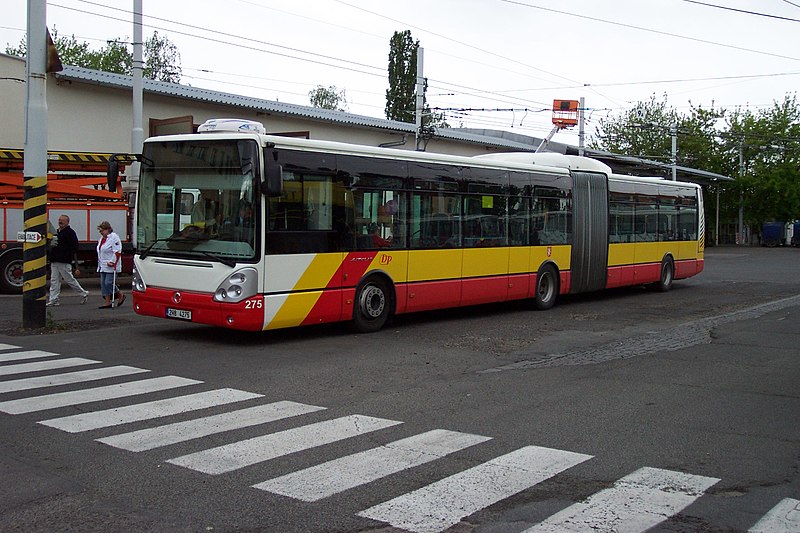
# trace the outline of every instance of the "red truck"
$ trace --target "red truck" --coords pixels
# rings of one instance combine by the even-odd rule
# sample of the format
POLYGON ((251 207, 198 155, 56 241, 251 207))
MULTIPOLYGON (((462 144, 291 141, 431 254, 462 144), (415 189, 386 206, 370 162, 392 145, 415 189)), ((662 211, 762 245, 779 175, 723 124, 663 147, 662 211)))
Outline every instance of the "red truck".
MULTIPOLYGON (((62 213, 70 216, 70 225, 76 232, 80 241, 78 259, 83 271, 90 272, 94 271, 96 260, 97 225, 106 219, 123 241, 123 269, 129 271, 132 265, 131 220, 132 211, 119 186, 116 192, 109 192, 107 174, 108 164, 111 154, 76 152, 48 152, 48 189, 47 196, 48 218, 53 228, 57 228, 57 219, 62 213)), ((17 241, 17 235, 24 227, 23 151, 14 149, 0 149, 0 292, 21 293, 23 284, 23 243, 17 241)))

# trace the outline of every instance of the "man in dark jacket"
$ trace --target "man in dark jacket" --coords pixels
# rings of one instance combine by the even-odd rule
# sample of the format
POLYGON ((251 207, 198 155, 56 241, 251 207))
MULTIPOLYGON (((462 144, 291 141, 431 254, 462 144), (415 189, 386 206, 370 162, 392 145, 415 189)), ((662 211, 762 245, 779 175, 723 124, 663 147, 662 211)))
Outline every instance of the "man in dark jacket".
POLYGON ((81 304, 85 304, 88 300, 89 292, 82 288, 78 281, 74 278, 72 270, 79 244, 76 233, 69 225, 70 218, 62 213, 58 220, 59 229, 53 239, 54 243, 50 249, 50 257, 51 275, 50 292, 47 306, 60 306, 59 299, 62 279, 74 290, 81 294, 81 304))

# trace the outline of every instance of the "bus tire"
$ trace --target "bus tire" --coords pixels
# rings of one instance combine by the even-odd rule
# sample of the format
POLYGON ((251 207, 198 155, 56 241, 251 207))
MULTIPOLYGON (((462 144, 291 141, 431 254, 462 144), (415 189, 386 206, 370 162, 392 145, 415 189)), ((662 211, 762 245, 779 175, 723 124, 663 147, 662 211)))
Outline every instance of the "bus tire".
POLYGON ((24 278, 24 265, 22 253, 10 252, 0 257, 0 291, 7 293, 18 294, 22 293, 24 278))
POLYGON ((362 281, 357 290, 354 305, 352 325, 355 331, 362 333, 370 333, 380 330, 385 324, 389 316, 391 304, 391 296, 388 283, 381 277, 374 276, 362 281))
POLYGON ((535 308, 539 310, 546 310, 553 307, 559 292, 559 278, 555 268, 552 265, 548 264, 542 266, 537 273, 535 285, 534 304, 535 308))
POLYGON ((674 263, 671 257, 665 257, 662 261, 660 272, 660 280, 652 286, 659 292, 668 292, 672 287, 674 279, 674 263))

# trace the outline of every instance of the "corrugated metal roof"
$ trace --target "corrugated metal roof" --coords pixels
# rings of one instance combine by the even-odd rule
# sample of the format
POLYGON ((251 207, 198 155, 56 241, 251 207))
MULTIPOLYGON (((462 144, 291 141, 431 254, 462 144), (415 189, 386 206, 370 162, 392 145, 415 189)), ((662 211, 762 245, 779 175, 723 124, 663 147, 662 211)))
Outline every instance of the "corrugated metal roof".
MULTIPOLYGON (((233 106, 268 113, 299 117, 311 120, 413 134, 417 131, 415 124, 302 105, 292 104, 193 87, 184 85, 144 79, 142 88, 145 92, 197 101, 233 106)), ((506 132, 452 128, 436 128, 434 137, 512 150, 535 151, 542 139, 506 132)), ((55 78, 117 88, 132 89, 132 76, 110 73, 72 66, 65 66, 61 72, 55 74, 55 78)), ((663 171, 671 169, 670 165, 636 157, 586 149, 585 154, 629 170, 656 169, 663 171)), ((733 178, 689 167, 677 167, 680 173, 706 182, 727 181, 733 178)), ((577 153, 577 147, 550 142, 546 150, 564 154, 577 153)))
MULTIPOLYGON (((294 116, 308 119, 355 126, 366 127, 412 134, 416 132, 415 124, 302 105, 292 104, 193 87, 179 84, 143 79, 143 90, 149 93, 223 105, 228 105, 270 113, 294 116)), ((532 142, 519 142, 525 137, 519 135, 509 136, 483 135, 480 130, 472 130, 449 128, 436 128, 436 137, 446 139, 515 150, 533 150, 538 143, 538 139, 530 138, 532 142)), ((132 89, 133 82, 131 76, 112 73, 72 66, 65 66, 63 71, 55 74, 56 78, 116 88, 132 89)), ((555 151, 563 152, 562 148, 555 151)))
MULTIPOLYGON (((175 97, 216 104, 233 106, 265 112, 296 116, 314 120, 411 133, 415 132, 415 125, 411 124, 344 112, 250 97, 154 80, 143 79, 143 90, 148 93, 175 97)), ((63 71, 55 74, 55 78, 117 88, 132 89, 133 83, 131 76, 105 72, 72 66, 65 66, 63 71)))

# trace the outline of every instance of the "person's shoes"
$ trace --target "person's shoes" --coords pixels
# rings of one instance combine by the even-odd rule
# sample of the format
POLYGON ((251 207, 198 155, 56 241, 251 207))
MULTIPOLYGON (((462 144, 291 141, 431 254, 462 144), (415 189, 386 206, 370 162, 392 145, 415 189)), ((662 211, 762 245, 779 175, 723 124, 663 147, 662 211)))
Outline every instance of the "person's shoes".
POLYGON ((116 300, 116 307, 120 307, 124 303, 126 299, 126 295, 123 293, 122 293, 120 298, 116 300))
POLYGON ((82 305, 87 303, 88 299, 90 293, 87 291, 86 293, 82 295, 80 303, 82 305))
POLYGON ((112 305, 110 304, 104 304, 106 305, 99 306, 98 309, 108 309, 112 307, 112 305))
POLYGON ((49 301, 46 303, 46 307, 51 307, 60 306, 60 302, 57 300, 52 300, 54 301, 49 301))

